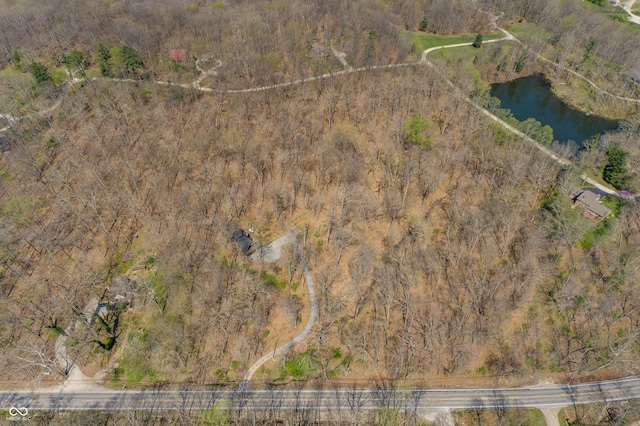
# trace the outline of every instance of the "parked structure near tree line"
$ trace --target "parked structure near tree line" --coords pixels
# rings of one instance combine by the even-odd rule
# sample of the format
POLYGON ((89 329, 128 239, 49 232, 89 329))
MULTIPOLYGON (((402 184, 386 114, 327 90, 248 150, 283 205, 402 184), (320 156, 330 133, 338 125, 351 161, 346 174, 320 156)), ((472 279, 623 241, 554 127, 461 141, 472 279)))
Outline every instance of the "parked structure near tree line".
POLYGON ((571 198, 574 203, 574 206, 578 206, 581 209, 584 216, 592 220, 599 221, 610 215, 611 210, 605 206, 601 204, 599 194, 591 188, 577 188, 571 191, 571 198))
POLYGON ((252 240, 250 234, 243 230, 238 228, 232 233, 231 239, 238 247, 244 254, 248 256, 255 252, 259 247, 258 243, 252 240))
POLYGON ((170 56, 170 60, 180 62, 184 62, 186 59, 186 50, 180 49, 172 49, 171 52, 170 56))

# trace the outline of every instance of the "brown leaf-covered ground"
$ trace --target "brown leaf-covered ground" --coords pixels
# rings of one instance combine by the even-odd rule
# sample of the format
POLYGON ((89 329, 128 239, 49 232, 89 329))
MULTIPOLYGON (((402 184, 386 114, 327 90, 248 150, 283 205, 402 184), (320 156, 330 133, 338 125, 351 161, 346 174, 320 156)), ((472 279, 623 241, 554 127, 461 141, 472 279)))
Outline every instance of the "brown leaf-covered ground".
MULTIPOLYGON (((48 118, 24 120, 3 136, 0 233, 1 337, 3 378, 24 383, 51 369, 46 379, 59 380, 65 375, 52 365, 54 341, 92 297, 107 298, 110 279, 126 274, 139 284, 133 309, 69 333, 68 351, 86 371, 96 371, 114 360, 119 365, 110 377, 121 382, 188 381, 206 382, 238 380, 251 362, 296 334, 296 321, 307 321, 306 290, 297 259, 289 252, 275 265, 252 264, 229 240, 235 226, 255 229, 254 238, 267 243, 294 228, 305 230, 304 250, 318 288, 321 317, 302 358, 293 355, 269 365, 260 378, 388 378, 417 381, 450 375, 516 375, 629 373, 638 362, 638 209, 626 203, 600 234, 584 243, 596 225, 572 211, 567 193, 577 182, 574 171, 561 172, 556 163, 521 141, 509 137, 460 99, 427 67, 415 66, 384 71, 366 71, 264 92, 207 94, 145 82, 87 81, 68 90, 61 107, 48 118), (431 123, 424 133, 434 143, 424 148, 408 142, 403 124, 419 114, 431 123), (142 272, 129 270, 140 263, 148 265, 142 272)), ((170 6, 154 9, 103 3, 110 11, 104 21, 70 11, 63 16, 103 28, 104 40, 81 37, 91 30, 79 30, 74 39, 58 31, 57 45, 37 41, 38 30, 12 39, 11 48, 46 55, 66 47, 131 44, 142 52, 148 68, 160 76, 172 72, 156 61, 166 48, 186 44, 197 54, 207 54, 225 63, 220 88, 251 87, 299 78, 338 66, 333 58, 309 57, 314 38, 338 48, 354 66, 394 63, 415 59, 415 54, 396 30, 400 26, 417 27, 409 18, 429 12, 445 29, 447 20, 407 2, 386 6, 365 2, 326 2, 313 6, 291 2, 281 9, 268 3, 229 6, 219 11, 212 2, 197 10, 170 6), (135 32, 146 25, 158 33, 135 32)), ((59 7, 35 12, 20 2, 0 15, 4 23, 18 19, 44 20, 69 5, 61 0, 59 7)), ((637 131, 607 136, 626 147, 637 143, 637 131)), ((461 16, 471 32, 483 27, 466 11, 461 16)), ((17 27, 1 26, 6 34, 15 34, 17 27)))

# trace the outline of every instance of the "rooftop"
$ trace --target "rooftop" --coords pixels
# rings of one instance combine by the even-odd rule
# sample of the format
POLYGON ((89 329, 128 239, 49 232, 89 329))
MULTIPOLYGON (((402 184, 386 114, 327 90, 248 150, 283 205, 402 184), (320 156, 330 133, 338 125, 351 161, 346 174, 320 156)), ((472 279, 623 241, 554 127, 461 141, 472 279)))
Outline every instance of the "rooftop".
POLYGON ((596 220, 600 220, 608 216, 611 212, 609 208, 601 204, 600 199, 600 195, 594 188, 590 188, 576 188, 571 193, 571 198, 575 204, 583 209, 583 213, 588 217, 596 220))

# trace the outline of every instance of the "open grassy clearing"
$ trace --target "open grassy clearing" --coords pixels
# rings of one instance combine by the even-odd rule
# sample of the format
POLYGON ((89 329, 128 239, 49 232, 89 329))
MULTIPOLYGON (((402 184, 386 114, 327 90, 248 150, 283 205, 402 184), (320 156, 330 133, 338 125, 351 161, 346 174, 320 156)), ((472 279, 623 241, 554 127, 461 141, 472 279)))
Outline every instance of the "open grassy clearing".
POLYGON ((553 33, 547 30, 543 27, 531 22, 524 21, 522 22, 514 23, 506 27, 506 30, 519 39, 526 43, 528 41, 532 42, 538 40, 545 42, 549 41, 553 37, 553 33))
POLYGON ((474 64, 474 62, 480 53, 480 49, 469 46, 455 48, 438 50, 433 52, 429 55, 428 59, 442 70, 450 80, 455 81, 457 85, 467 93, 475 93, 489 88, 488 84, 484 81, 480 72, 474 64))
MULTIPOLYGON (((580 7, 584 9, 589 13, 601 13, 606 15, 610 18, 617 21, 625 23, 629 22, 628 20, 629 16, 619 4, 615 4, 615 2, 607 0, 600 5, 590 0, 580 2, 580 7)), ((631 26, 635 26, 635 24, 631 24, 631 26)))
MULTIPOLYGON (((424 50, 433 47, 448 45, 452 44, 469 43, 473 42, 477 34, 444 35, 421 32, 407 32, 409 31, 403 33, 404 36, 408 38, 417 50, 424 50)), ((504 35, 500 32, 494 32, 486 34, 482 34, 484 41, 498 39, 504 35)))

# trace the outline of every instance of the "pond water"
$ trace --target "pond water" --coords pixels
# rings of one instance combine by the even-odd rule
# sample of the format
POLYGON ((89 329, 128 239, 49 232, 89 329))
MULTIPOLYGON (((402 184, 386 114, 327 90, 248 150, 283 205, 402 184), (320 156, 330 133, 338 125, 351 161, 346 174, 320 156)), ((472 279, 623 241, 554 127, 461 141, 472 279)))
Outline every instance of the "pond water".
POLYGON ((563 142, 574 140, 581 148, 584 142, 594 135, 618 128, 618 121, 606 119, 601 117, 586 114, 571 108, 554 95, 549 85, 542 76, 530 76, 503 83, 491 85, 490 95, 501 100, 501 107, 510 109, 514 117, 521 121, 533 117, 544 125, 548 125, 553 128, 554 139, 563 142))

